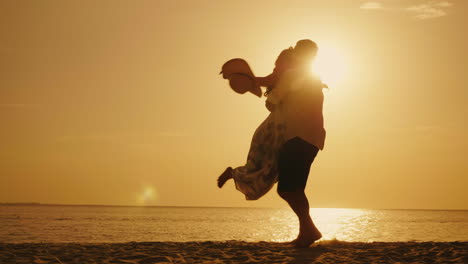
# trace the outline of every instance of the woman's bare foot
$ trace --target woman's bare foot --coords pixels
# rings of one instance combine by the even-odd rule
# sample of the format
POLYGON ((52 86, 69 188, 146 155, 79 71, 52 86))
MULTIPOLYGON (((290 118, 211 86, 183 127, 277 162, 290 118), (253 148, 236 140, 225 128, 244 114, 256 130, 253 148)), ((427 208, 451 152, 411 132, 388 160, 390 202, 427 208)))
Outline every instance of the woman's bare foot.
POLYGON ((219 188, 222 188, 227 181, 228 180, 232 178, 232 170, 234 170, 230 167, 228 167, 219 177, 217 181, 219 182, 217 183, 219 188))

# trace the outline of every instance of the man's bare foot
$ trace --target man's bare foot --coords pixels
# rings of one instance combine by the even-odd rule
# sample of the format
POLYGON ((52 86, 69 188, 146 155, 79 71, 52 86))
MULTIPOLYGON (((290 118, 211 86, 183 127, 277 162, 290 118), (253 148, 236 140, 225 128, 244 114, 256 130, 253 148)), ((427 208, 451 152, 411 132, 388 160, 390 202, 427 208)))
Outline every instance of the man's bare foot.
POLYGON ((219 182, 217 184, 219 188, 222 188, 226 182, 228 180, 232 178, 232 170, 234 170, 230 167, 228 167, 219 177, 217 181, 219 182))
POLYGON ((295 247, 300 248, 307 248, 316 241, 320 239, 322 236, 322 234, 317 230, 311 232, 299 234, 298 238, 297 238, 291 242, 295 247))

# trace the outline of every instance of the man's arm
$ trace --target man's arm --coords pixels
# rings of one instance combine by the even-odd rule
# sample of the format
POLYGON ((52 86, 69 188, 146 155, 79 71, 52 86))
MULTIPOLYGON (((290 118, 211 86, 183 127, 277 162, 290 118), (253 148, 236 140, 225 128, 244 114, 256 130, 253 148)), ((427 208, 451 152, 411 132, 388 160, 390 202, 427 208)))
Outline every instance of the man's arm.
POLYGON ((265 102, 265 106, 267 109, 268 110, 271 112, 273 112, 275 109, 275 105, 269 101, 267 99, 265 102))

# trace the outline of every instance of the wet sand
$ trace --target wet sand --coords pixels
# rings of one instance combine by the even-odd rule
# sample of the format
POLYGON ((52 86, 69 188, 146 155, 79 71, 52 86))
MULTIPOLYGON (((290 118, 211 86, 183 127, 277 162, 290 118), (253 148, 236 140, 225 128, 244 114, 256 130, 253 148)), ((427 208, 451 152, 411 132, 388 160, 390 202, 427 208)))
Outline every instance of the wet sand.
POLYGON ((125 263, 143 264, 152 263, 345 263, 349 264, 356 263, 468 263, 468 242, 396 242, 352 243, 336 241, 321 241, 305 249, 296 249, 286 243, 227 241, 225 242, 156 242, 102 243, 25 243, 18 244, 10 243, 0 243, 0 263, 125 263))

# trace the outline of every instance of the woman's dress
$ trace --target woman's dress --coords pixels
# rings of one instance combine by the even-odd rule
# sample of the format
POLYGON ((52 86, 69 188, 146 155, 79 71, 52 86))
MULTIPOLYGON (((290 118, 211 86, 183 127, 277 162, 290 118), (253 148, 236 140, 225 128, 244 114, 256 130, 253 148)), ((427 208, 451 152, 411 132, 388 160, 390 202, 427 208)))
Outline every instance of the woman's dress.
MULTIPOLYGON (((282 117, 282 108, 281 101, 287 93, 287 86, 283 86, 280 90, 275 87, 268 96, 267 101, 274 105, 274 109, 256 130, 252 138, 247 160, 245 165, 233 169, 232 174, 237 189, 244 194, 247 200, 257 200, 269 191, 278 180, 277 162, 279 147, 284 143, 285 127, 282 117)), ((254 81, 255 77, 247 62, 242 59, 232 59, 225 63, 222 67, 223 78, 230 80, 229 84, 233 90, 241 94, 249 91, 261 97, 261 91, 257 83, 254 81)))
POLYGON ((269 191, 278 180, 277 161, 279 147, 284 143, 284 139, 285 127, 281 117, 281 104, 277 104, 275 108, 261 124, 256 130, 252 138, 246 164, 242 166, 235 168, 232 175, 235 183, 236 189, 243 193, 247 200, 257 200, 269 191))

